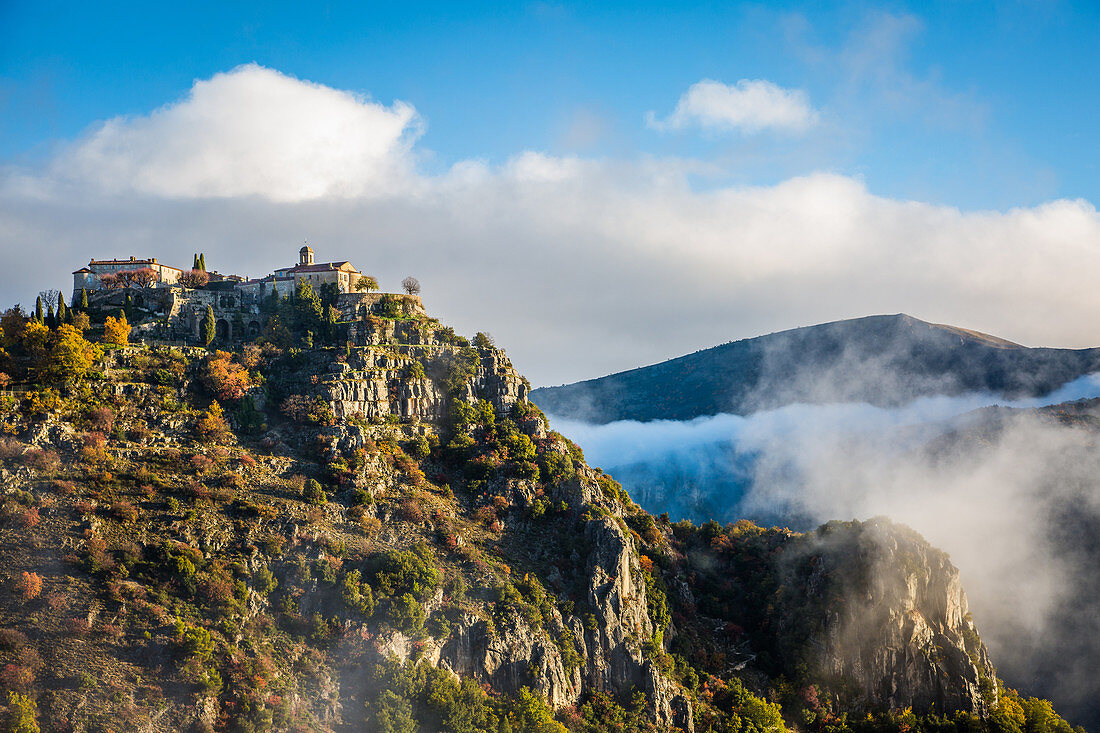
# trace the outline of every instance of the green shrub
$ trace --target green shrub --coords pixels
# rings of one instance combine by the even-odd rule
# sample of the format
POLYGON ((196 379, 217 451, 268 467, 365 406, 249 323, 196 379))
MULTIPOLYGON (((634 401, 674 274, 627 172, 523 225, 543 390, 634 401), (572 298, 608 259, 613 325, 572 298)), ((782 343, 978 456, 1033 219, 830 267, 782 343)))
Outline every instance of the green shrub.
POLYGON ((353 570, 345 574, 341 582, 341 597, 345 605, 368 617, 375 611, 375 602, 370 584, 361 582, 361 573, 357 570, 353 570))
POLYGON ((386 601, 382 620, 390 624, 394 629, 410 635, 415 635, 422 630, 424 623, 424 614, 423 607, 412 594, 406 593, 401 595, 392 597, 386 601))
POLYGON ((425 436, 419 436, 410 442, 407 451, 410 456, 419 460, 426 458, 431 454, 431 445, 425 436))
POLYGON ((315 506, 324 506, 327 502, 327 496, 320 483, 313 479, 309 479, 306 483, 303 489, 303 499, 309 504, 315 506))
POLYGON ((422 545, 412 550, 388 551, 375 556, 372 563, 372 585, 382 596, 393 596, 408 594, 420 601, 427 600, 439 585, 440 575, 430 548, 422 545))

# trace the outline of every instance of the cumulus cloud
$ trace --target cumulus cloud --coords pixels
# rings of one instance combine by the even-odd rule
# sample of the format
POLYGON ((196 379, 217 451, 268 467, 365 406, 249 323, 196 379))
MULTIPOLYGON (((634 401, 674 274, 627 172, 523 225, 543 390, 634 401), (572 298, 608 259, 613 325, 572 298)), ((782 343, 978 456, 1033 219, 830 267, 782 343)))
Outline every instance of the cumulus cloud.
POLYGON ((811 106, 807 94, 801 90, 785 89, 769 81, 742 79, 732 86, 714 80, 704 79, 692 85, 680 98, 674 111, 666 118, 659 120, 652 111, 647 116, 647 125, 660 131, 679 130, 690 127, 721 131, 736 130, 753 133, 768 129, 796 132, 804 131, 817 123, 820 114, 811 106))
POLYGON ((251 63, 194 83, 188 97, 144 116, 112 118, 92 130, 56 160, 50 173, 58 179, 90 184, 100 189, 180 198, 262 196, 278 201, 297 201, 330 196, 362 196, 407 184, 410 173, 410 150, 422 127, 414 107, 399 101, 388 107, 356 94, 306 82, 251 63))
POLYGON ((420 121, 411 105, 388 105, 249 65, 198 83, 185 98, 145 116, 112 121, 96 127, 41 169, 0 170, 0 248, 8 264, 0 273, 4 301, 29 303, 43 286, 68 287, 70 273, 92 257, 147 255, 186 265, 201 250, 213 268, 256 276, 294 260, 301 241, 308 238, 320 258, 349 259, 393 290, 408 273, 420 278, 430 310, 464 332, 491 331, 535 384, 562 383, 650 363, 736 338, 871 313, 905 312, 929 321, 962 325, 1031 345, 1092 346, 1100 294, 1093 281, 1100 268, 1100 217, 1090 202, 1061 200, 1030 208, 977 212, 876 196, 858 178, 815 172, 770 185, 706 186, 713 165, 676 158, 602 159, 521 151, 500 165, 464 160, 435 176, 418 170, 420 121), (33 256, 48 246, 50 258, 33 256))

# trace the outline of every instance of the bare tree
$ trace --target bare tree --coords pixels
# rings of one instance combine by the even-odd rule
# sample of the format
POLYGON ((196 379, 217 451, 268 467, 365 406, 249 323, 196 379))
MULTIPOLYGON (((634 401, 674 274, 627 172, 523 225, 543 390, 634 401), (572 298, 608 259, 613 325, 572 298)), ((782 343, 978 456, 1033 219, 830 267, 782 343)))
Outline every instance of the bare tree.
POLYGON ((42 299, 43 303, 46 304, 51 308, 56 308, 61 291, 57 289, 49 289, 47 290, 40 291, 39 295, 42 299))
POLYGON ((409 276, 402 281, 402 286, 407 293, 413 295, 419 294, 421 291, 421 287, 419 282, 416 278, 409 276))
POLYGON ((132 272, 132 282, 137 285, 143 288, 147 288, 158 279, 156 273, 150 268, 142 268, 132 272))
POLYGON ((180 286, 187 288, 199 288, 205 286, 209 280, 209 275, 204 271, 196 269, 192 269, 191 271, 183 273, 178 277, 177 282, 180 286))

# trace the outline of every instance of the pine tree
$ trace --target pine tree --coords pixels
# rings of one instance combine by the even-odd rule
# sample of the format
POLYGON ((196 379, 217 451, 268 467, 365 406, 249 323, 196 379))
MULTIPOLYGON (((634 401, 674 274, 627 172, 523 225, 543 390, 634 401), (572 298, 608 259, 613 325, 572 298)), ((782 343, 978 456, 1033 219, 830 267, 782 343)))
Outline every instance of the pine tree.
POLYGON ((82 287, 81 292, 79 304, 79 309, 83 312, 87 312, 89 306, 87 293, 86 288, 82 287))
POLYGON ((201 323, 200 335, 204 345, 208 347, 214 339, 216 334, 216 326, 214 314, 212 306, 207 305, 206 313, 201 323))
POLYGON ((35 317, 38 322, 44 323, 44 307, 43 302, 41 296, 38 296, 36 303, 35 313, 35 317))

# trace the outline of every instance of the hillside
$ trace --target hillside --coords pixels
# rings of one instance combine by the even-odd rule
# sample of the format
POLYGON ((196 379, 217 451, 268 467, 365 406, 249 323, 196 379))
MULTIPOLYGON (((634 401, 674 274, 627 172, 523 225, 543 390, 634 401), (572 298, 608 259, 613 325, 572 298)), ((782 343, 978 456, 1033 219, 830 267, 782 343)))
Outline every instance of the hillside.
MULTIPOLYGON (((582 450, 550 429, 506 355, 481 334, 471 343, 425 315, 373 316, 303 334, 289 311, 256 341, 215 347, 94 345, 76 325, 49 327, 10 311, 3 318, 2 372, 13 382, 0 400, 0 562, 0 677, 7 730, 446 731, 620 731, 1071 730, 1045 703, 999 687, 951 562, 908 529, 885 522, 831 524, 804 534, 750 524, 673 524, 640 510, 613 479, 585 463, 582 450)), ((116 325, 105 332, 125 342, 116 325)))
POLYGON ((1027 348, 974 331, 924 322, 906 315, 876 316, 817 325, 733 342, 656 364, 574 384, 533 390, 531 400, 552 415, 598 423, 620 420, 682 420, 721 413, 744 414, 794 403, 863 402, 883 406, 899 405, 921 396, 991 391, 1011 398, 1042 395, 1086 373, 1100 370, 1100 349, 1027 348))

